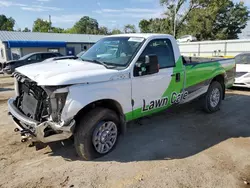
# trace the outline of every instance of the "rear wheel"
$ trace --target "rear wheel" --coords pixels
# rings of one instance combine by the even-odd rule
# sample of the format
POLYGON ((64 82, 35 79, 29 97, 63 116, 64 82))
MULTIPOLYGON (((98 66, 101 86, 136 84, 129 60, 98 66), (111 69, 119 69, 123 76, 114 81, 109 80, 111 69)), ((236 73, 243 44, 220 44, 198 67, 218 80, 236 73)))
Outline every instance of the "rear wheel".
POLYGON ((76 132, 74 136, 75 146, 78 155, 84 159, 89 160, 97 158, 105 155, 114 149, 118 139, 118 131, 119 119, 116 113, 110 109, 102 108, 96 108, 91 111, 85 116, 82 117, 77 126, 76 132))
POLYGON ((221 83, 215 81, 211 83, 207 92, 203 99, 204 110, 209 113, 212 113, 218 111, 220 108, 221 103, 223 94, 223 91, 221 83))

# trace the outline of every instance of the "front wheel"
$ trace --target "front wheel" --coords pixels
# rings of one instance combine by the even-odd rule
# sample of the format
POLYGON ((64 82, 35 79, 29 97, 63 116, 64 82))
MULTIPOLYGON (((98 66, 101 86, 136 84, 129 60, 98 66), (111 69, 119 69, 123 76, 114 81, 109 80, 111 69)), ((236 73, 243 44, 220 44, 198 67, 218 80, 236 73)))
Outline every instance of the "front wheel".
POLYGON ((220 108, 221 103, 223 94, 223 91, 221 83, 215 81, 211 83, 207 92, 203 99, 204 110, 209 113, 212 113, 218 111, 220 108))
POLYGON ((78 155, 82 158, 86 160, 91 160, 105 155, 114 149, 118 139, 118 135, 119 131, 118 128, 119 123, 119 119, 116 113, 110 109, 102 108, 96 108, 91 111, 86 115, 82 117, 78 124, 74 137, 75 147, 78 155))

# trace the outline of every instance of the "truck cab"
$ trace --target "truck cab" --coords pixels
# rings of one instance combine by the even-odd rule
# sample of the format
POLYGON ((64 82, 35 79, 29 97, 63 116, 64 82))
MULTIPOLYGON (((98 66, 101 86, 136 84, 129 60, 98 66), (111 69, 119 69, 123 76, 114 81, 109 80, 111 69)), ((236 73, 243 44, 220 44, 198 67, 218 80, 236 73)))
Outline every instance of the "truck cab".
POLYGON ((65 59, 25 66, 18 68, 14 74, 16 81, 15 87, 16 97, 8 100, 9 113, 25 141, 29 140, 46 143, 67 139, 73 135, 77 154, 87 160, 100 157, 112 151, 117 142, 118 136, 126 132, 126 122, 150 115, 176 105, 188 102, 201 96, 205 112, 211 113, 219 110, 221 102, 225 95, 225 89, 234 83, 235 71, 235 59, 208 59, 185 57, 181 56, 177 43, 173 36, 164 34, 123 34, 108 36, 100 40, 78 59, 65 59))

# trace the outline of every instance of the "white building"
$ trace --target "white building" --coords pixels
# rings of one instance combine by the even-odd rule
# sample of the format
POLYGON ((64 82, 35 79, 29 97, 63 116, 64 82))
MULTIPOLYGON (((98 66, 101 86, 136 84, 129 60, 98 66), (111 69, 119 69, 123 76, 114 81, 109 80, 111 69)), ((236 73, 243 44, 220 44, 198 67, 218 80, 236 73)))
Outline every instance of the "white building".
POLYGON ((225 40, 209 41, 193 42, 183 43, 179 43, 180 50, 182 55, 189 56, 203 56, 207 57, 216 56, 235 56, 241 53, 250 52, 250 39, 238 39, 234 40, 225 40))

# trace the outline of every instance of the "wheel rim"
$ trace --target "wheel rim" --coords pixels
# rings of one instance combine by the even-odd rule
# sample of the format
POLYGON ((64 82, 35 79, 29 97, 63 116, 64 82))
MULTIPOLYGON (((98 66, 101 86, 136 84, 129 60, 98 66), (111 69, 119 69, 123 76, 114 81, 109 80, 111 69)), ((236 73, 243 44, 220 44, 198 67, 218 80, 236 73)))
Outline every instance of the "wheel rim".
POLYGON ((219 104, 220 100, 220 90, 218 88, 214 88, 211 93, 210 98, 210 104, 213 108, 217 106, 219 104))
POLYGON ((95 148, 98 153, 104 154, 110 151, 113 147, 115 145, 118 133, 116 124, 114 122, 110 121, 106 122, 101 122, 97 127, 94 132, 92 137, 92 141, 95 148))

